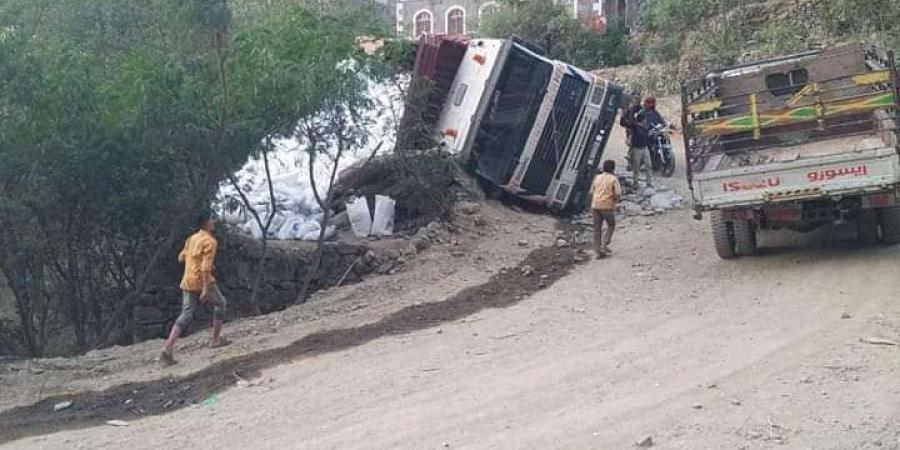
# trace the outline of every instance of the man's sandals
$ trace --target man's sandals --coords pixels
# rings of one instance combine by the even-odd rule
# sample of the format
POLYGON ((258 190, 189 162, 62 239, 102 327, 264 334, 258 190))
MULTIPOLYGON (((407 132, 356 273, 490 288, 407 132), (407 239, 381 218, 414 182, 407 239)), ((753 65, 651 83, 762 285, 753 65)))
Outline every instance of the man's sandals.
POLYGON ((210 348, 219 348, 227 346, 231 344, 232 342, 226 338, 222 337, 221 336, 218 342, 210 342, 209 345, 210 348))

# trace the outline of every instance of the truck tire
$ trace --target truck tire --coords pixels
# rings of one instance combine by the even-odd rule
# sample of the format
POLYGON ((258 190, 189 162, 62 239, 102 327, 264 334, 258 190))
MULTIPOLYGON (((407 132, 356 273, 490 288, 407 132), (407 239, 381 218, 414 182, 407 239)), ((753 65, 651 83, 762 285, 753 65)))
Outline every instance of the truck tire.
POLYGON ((735 239, 733 227, 731 222, 724 220, 720 211, 712 211, 711 218, 712 233, 716 251, 720 258, 727 260, 737 257, 735 249, 735 239))
POLYGON ((900 243, 900 207, 894 207, 882 208, 880 220, 882 231, 882 240, 885 244, 892 245, 900 243))
POLYGON ((860 212, 857 219, 858 237, 860 244, 865 245, 874 245, 878 243, 879 233, 879 223, 877 211, 873 209, 859 211, 860 212))
POLYGON ((746 220, 741 220, 733 222, 735 246, 736 253, 740 256, 752 256, 756 254, 757 250, 757 241, 756 226, 752 221, 746 220))

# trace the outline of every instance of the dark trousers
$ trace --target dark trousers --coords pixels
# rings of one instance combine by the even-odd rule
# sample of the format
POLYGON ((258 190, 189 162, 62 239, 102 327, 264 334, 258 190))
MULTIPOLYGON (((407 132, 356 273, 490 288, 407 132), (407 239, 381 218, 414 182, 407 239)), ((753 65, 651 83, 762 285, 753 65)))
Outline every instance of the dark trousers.
POLYGON ((595 251, 599 254, 607 251, 615 229, 615 209, 602 209, 604 210, 593 209, 592 211, 594 226, 594 243, 595 251), (604 223, 607 225, 604 230, 604 223))

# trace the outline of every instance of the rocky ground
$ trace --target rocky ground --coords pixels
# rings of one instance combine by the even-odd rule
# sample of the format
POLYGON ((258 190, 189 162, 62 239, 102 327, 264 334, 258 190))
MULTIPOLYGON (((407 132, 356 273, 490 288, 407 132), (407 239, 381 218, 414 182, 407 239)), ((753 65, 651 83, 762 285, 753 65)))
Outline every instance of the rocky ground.
MULTIPOLYGON (((897 248, 858 248, 841 228, 806 237, 787 235, 767 236, 762 257, 725 262, 714 257, 706 222, 693 222, 684 211, 654 216, 625 218, 614 243, 615 257, 588 261, 545 279, 539 262, 554 258, 547 252, 508 272, 545 286, 487 309, 463 308, 462 315, 420 308, 424 304, 448 302, 454 307, 463 286, 487 286, 501 265, 483 267, 483 273, 401 272, 387 285, 375 280, 325 295, 315 307, 326 316, 313 320, 304 307, 286 314, 228 326, 237 343, 220 354, 201 347, 197 336, 181 351, 182 365, 164 373, 151 363, 156 346, 111 350, 103 357, 92 355, 79 362, 83 380, 64 383, 61 377, 80 373, 37 362, 12 374, 4 367, 4 420, 9 421, 9 396, 39 380, 61 380, 56 389, 104 388, 135 380, 179 379, 223 359, 292 343, 324 330, 339 330, 313 338, 343 342, 369 323, 384 323, 384 313, 410 307, 417 326, 399 327, 366 340, 316 351, 280 354, 275 363, 256 372, 231 374, 230 388, 203 394, 187 393, 188 407, 145 418, 138 412, 147 400, 135 393, 134 413, 113 405, 90 426, 8 442, 11 448, 144 448, 208 444, 226 448, 281 448, 299 445, 310 448, 628 448, 641 442, 668 449, 847 448, 899 448, 900 432, 896 419, 900 410, 900 348, 900 310, 895 303, 897 248)), ((532 250, 511 233, 481 242, 484 246, 505 242, 510 266, 532 250)), ((66 411, 51 412, 59 398, 41 406, 47 431, 61 430, 66 411)), ((551 247, 558 234, 540 222, 529 225, 551 247)), ((33 391, 18 404, 33 402, 42 394, 33 391)), ((495 299, 489 291, 475 291, 484 298, 495 299)), ((76 395, 71 410, 84 407, 76 395)))
POLYGON ((205 347, 208 333, 200 332, 182 340, 179 351, 189 356, 173 369, 160 370, 156 362, 161 343, 157 339, 126 347, 116 347, 92 352, 77 358, 58 358, 12 362, 0 367, 0 410, 31 404, 49 397, 91 390, 102 390, 128 382, 142 382, 161 378, 186 376, 211 364, 240 355, 284 346, 307 334, 376 320, 411 305, 447 297, 466 287, 481 284, 505 267, 516 266, 534 248, 555 243, 557 235, 556 220, 549 216, 517 213, 499 204, 489 204, 482 208, 479 204, 464 210, 453 225, 432 224, 405 244, 421 248, 414 265, 405 263, 392 269, 385 276, 371 278, 359 284, 317 292, 307 304, 264 316, 243 319, 226 325, 226 332, 236 341, 233 346, 213 351, 205 347))
MULTIPOLYGON (((689 210, 657 211, 652 199, 659 194, 686 196, 677 174, 667 188, 636 192, 623 207, 612 258, 592 260, 581 250, 591 234, 583 217, 561 225, 551 217, 511 210, 499 204, 465 205, 453 230, 434 225, 429 248, 394 274, 319 293, 311 303, 278 313, 228 324, 225 330, 236 342, 222 351, 204 348, 204 333, 190 337, 179 350, 180 365, 163 371, 153 363, 160 341, 92 353, 81 358, 0 364, 0 440, 5 448, 155 448, 207 445, 223 448, 556 448, 765 449, 769 448, 864 449, 900 448, 900 316, 897 247, 858 247, 852 230, 837 227, 809 235, 764 234, 761 257, 720 261, 713 252, 708 222, 693 221, 689 210)), ((614 136, 610 155, 622 154, 614 136)))

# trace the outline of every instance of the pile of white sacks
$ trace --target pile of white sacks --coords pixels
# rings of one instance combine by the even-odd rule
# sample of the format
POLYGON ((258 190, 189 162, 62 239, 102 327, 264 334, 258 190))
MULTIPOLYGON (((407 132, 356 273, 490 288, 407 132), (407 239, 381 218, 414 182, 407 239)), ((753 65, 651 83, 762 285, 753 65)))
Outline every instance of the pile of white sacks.
MULTIPOLYGON (((323 213, 315 198, 309 182, 308 157, 297 140, 290 139, 277 142, 276 149, 269 154, 269 162, 275 199, 276 213, 267 234, 269 239, 280 240, 315 240, 319 238, 323 213)), ((340 169, 345 168, 370 154, 380 142, 382 151, 393 148, 397 123, 402 114, 402 97, 398 88, 391 83, 378 83, 369 80, 368 91, 373 107, 364 113, 371 120, 369 144, 355 153, 345 154, 340 162, 340 169)), ((224 222, 257 239, 262 238, 262 229, 244 203, 236 189, 227 181, 221 185, 216 197, 215 209, 224 222)), ((252 157, 235 176, 241 189, 264 223, 272 208, 263 160, 259 157, 252 157)), ((313 169, 320 195, 325 196, 332 166, 328 158, 318 158, 321 162, 313 169)), ((332 224, 326 227, 326 239, 332 238, 337 231, 332 224)))

